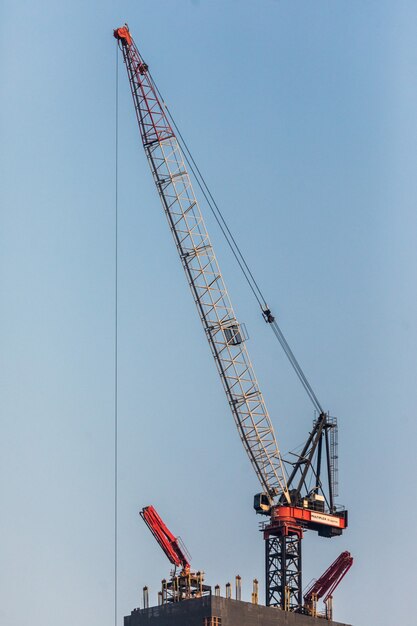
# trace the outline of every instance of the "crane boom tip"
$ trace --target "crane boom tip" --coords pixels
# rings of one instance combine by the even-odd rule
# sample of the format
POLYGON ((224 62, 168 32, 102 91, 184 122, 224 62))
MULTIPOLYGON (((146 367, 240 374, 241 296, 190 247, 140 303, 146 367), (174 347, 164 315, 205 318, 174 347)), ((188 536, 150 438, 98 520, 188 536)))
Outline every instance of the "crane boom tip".
POLYGON ((114 37, 124 45, 131 45, 131 44, 133 40, 130 34, 129 28, 127 24, 126 24, 122 27, 120 27, 116 29, 114 29, 113 33, 114 37))

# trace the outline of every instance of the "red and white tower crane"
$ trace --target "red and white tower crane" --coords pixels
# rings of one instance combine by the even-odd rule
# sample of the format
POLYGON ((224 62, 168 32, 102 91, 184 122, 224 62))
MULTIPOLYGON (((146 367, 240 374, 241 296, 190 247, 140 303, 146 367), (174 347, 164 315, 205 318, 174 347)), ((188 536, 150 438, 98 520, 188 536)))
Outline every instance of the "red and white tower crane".
POLYGON ((303 611, 301 545, 304 530, 311 529, 326 537, 340 535, 347 526, 347 512, 336 507, 334 500, 336 484, 336 427, 336 420, 324 412, 288 345, 266 303, 262 306, 264 319, 270 324, 319 414, 301 453, 292 464, 287 476, 269 415, 247 350, 245 333, 234 312, 193 188, 182 149, 167 109, 162 100, 146 64, 138 50, 127 25, 114 31, 126 65, 133 100, 144 149, 167 220, 233 416, 242 442, 263 490, 254 500, 255 511, 268 517, 263 527, 266 551, 266 604, 292 611, 303 611))

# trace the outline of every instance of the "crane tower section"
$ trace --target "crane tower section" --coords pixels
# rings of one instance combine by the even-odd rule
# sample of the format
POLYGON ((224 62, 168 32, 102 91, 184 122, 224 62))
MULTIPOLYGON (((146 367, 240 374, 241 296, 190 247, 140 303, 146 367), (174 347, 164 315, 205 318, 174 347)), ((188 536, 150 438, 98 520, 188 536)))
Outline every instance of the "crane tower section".
POLYGON ((247 351, 244 332, 235 315, 185 164, 183 154, 146 64, 140 54, 126 26, 113 31, 122 51, 127 70, 137 118, 144 148, 157 189, 206 335, 241 439, 259 480, 271 502, 276 496, 290 502, 283 465, 272 424, 247 351))

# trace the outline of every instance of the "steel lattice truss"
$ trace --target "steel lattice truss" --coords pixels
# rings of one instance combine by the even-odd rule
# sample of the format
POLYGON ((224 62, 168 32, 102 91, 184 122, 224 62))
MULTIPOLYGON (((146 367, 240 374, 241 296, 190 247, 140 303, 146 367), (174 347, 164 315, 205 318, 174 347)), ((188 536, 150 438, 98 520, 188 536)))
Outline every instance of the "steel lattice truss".
POLYGON ((301 564, 301 537, 296 534, 282 534, 278 536, 269 536, 266 540, 265 544, 266 550, 266 602, 267 606, 277 606, 289 611, 300 611, 302 607, 301 564))
POLYGON ((243 331, 235 315, 185 165, 183 155, 162 104, 159 99, 146 65, 140 55, 128 31, 124 38, 120 33, 121 47, 128 72, 131 89, 144 147, 159 195, 213 355, 242 441, 263 488, 272 496, 287 493, 285 473, 274 432, 246 347, 243 331))

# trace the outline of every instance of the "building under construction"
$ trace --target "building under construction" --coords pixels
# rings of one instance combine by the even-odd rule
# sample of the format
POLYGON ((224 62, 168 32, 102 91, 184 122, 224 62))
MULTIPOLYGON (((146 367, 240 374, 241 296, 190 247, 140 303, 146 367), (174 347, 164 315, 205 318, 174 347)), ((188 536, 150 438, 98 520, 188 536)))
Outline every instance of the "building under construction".
MULTIPOLYGON (((130 616, 126 616, 124 620, 124 626, 323 626, 323 619, 313 617, 292 612, 283 611, 278 608, 268 607, 222 597, 208 596, 193 600, 171 604, 167 604, 146 609, 135 609, 130 616)), ((332 626, 343 626, 337 622, 331 622, 332 626)))

